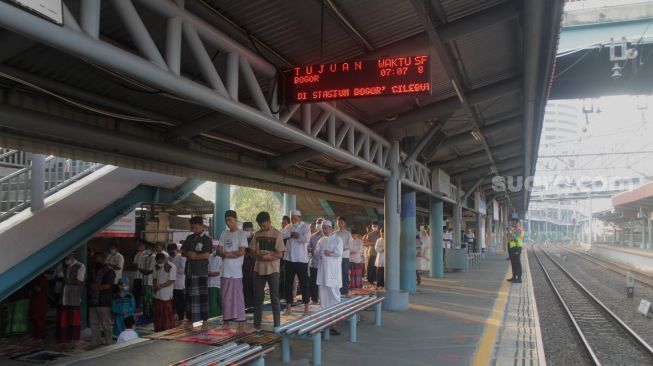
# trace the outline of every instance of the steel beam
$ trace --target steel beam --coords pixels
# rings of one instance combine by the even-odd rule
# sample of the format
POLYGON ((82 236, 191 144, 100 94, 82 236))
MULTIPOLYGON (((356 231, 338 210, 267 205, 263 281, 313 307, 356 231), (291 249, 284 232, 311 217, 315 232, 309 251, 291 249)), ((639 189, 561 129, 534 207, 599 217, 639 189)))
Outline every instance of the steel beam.
POLYGON ((309 148, 301 148, 285 154, 271 159, 268 162, 268 166, 274 168, 285 169, 296 164, 316 158, 323 155, 321 152, 313 150, 309 148))
POLYGON ((481 31, 485 28, 517 18, 520 12, 518 1, 510 0, 503 3, 481 11, 461 18, 438 27, 436 28, 442 42, 449 42, 467 34, 481 31))
POLYGON ((167 133, 168 139, 186 139, 194 137, 200 134, 225 125, 236 120, 231 117, 215 112, 187 123, 185 123, 174 128, 167 133))
MULTIPOLYGON (((179 76, 155 66, 151 62, 101 40, 91 38, 84 34, 65 27, 60 27, 6 3, 0 3, 0 25, 15 32, 20 33, 61 50, 125 74, 159 89, 166 91, 248 123, 254 126, 282 136, 351 164, 359 166, 384 177, 389 176, 389 170, 377 161, 368 161, 336 147, 324 140, 310 137, 294 127, 281 123, 273 117, 244 104, 236 102, 201 84, 179 76)), ((200 20, 170 2, 139 0, 141 3, 154 5, 157 11, 166 13, 168 17, 179 16, 188 21, 195 21, 194 26, 198 33, 208 32, 210 37, 219 32, 200 20)), ((230 48, 237 53, 243 46, 233 47, 233 41, 221 39, 223 48, 230 48)), ((347 115, 350 123, 354 123, 362 129, 367 128, 347 115)), ((344 112, 337 110, 338 115, 344 120, 344 112)), ((378 140, 381 144, 388 145, 387 140, 378 140)), ((256 65, 249 60, 252 67, 256 65)))
POLYGON ((113 131, 71 120, 4 104, 0 104, 0 125, 23 133, 36 134, 60 141, 65 141, 69 144, 82 143, 85 148, 91 147, 96 150, 132 157, 165 163, 239 177, 257 180, 264 180, 300 189, 305 189, 376 202, 383 201, 378 196, 360 192, 356 192, 330 184, 320 183, 280 172, 225 159, 217 156, 210 156, 206 154, 182 148, 163 142, 149 140, 113 131))
POLYGON ((356 41, 364 47, 366 51, 372 51, 374 47, 369 40, 367 40, 353 24, 337 5, 331 0, 322 0, 322 4, 326 6, 326 7, 336 20, 340 24, 344 27, 347 32, 351 34, 356 41))
POLYGON ((440 124, 434 125, 420 141, 418 144, 405 160, 401 163, 405 168, 411 166, 418 156, 423 150, 427 144, 435 135, 441 128, 440 124))
POLYGON ((333 180, 338 181, 355 177, 365 171, 360 168, 356 167, 346 169, 342 170, 333 176, 333 180))

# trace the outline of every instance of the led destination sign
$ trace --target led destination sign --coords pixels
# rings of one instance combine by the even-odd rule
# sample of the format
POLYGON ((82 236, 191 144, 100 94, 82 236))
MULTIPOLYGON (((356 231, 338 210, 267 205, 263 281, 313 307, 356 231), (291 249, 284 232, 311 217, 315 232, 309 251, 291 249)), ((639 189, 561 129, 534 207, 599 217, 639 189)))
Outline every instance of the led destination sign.
POLYGON ((288 102, 312 102, 338 99, 411 94, 428 94, 431 90, 429 70, 429 55, 419 55, 417 56, 387 57, 370 60, 354 60, 336 63, 299 66, 284 72, 286 81, 286 98, 288 102))

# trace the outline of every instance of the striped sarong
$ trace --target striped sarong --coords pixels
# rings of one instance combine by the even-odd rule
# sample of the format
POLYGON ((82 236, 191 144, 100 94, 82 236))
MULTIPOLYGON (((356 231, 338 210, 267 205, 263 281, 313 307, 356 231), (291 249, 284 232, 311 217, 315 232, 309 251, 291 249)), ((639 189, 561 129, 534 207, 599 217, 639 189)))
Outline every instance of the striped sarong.
POLYGON ((221 292, 223 316, 223 321, 235 321, 240 322, 245 321, 245 308, 243 286, 242 278, 229 278, 221 277, 221 292))
POLYGON ((186 318, 194 322, 202 320, 203 321, 208 320, 208 276, 194 276, 186 275, 185 287, 186 293, 186 318))
POLYGON ((363 284, 363 263, 355 263, 349 262, 349 274, 350 278, 349 283, 349 288, 352 289, 362 288, 363 284))

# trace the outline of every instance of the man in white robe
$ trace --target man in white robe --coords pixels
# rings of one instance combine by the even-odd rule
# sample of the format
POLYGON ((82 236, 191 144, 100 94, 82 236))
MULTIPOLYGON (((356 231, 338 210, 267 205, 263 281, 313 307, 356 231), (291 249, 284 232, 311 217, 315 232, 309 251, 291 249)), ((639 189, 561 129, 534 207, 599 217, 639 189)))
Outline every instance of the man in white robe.
POLYGON ((339 303, 341 295, 339 290, 342 286, 342 281, 341 264, 343 249, 343 243, 339 236, 333 232, 333 223, 329 220, 322 221, 322 229, 325 236, 320 239, 317 244, 314 255, 316 255, 320 258, 316 283, 319 287, 319 301, 322 308, 327 308, 339 303))

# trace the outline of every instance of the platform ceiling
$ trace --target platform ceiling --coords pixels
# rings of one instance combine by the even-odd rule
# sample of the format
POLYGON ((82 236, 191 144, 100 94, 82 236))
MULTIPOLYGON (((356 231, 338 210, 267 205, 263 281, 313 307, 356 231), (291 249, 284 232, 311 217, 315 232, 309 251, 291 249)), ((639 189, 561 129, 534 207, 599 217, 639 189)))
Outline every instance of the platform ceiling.
MULTIPOLYGON (((431 56, 432 96, 381 97, 337 102, 337 106, 389 139, 402 139, 406 154, 435 125, 442 133, 437 148, 419 159, 433 169, 441 168, 465 189, 484 188, 487 197, 510 203, 517 211, 527 208, 528 192, 515 192, 508 195, 488 191, 492 175, 533 175, 544 107, 549 90, 560 23, 562 1, 438 0, 358 0, 186 0, 186 9, 282 69, 297 65, 347 60, 351 58, 419 54, 427 51, 431 56), (452 79, 461 87, 462 104, 452 85, 452 79), (476 128, 481 134, 480 140, 469 133, 476 128)), ((7 104, 77 121, 123 135, 167 143, 174 147, 202 153, 216 159, 226 159, 264 168, 280 170, 288 175, 341 188, 355 196, 358 192, 377 204, 382 196, 382 178, 362 170, 342 180, 335 176, 352 165, 322 154, 308 154, 302 146, 147 85, 0 27, 0 95, 7 104), (199 119, 221 120, 220 126, 188 136, 177 136, 178 128, 199 119), (295 156, 291 163, 280 167, 277 159, 295 156), (146 114, 151 118, 122 118, 146 114)), ((85 159, 281 191, 305 188, 281 182, 257 181, 230 176, 230 172, 210 172, 184 164, 183 159, 171 161, 124 151, 119 143, 109 148, 86 143, 81 136, 56 137, 17 128, 2 127, 0 114, 0 145, 85 159)), ((103 1, 99 38, 129 51, 136 48, 110 1, 103 1)), ((165 48, 165 23, 133 1, 159 48, 165 48)), ((201 72, 190 57, 182 57, 182 75, 194 81, 201 81, 201 72)), ((226 53, 208 49, 215 63, 225 62, 226 53)), ((74 16, 79 14, 79 1, 65 1, 74 16)), ((300 126, 298 118, 288 122, 300 126)), ((420 195, 421 205, 428 196, 420 195)), ((260 80, 265 93, 266 81, 260 80)))

